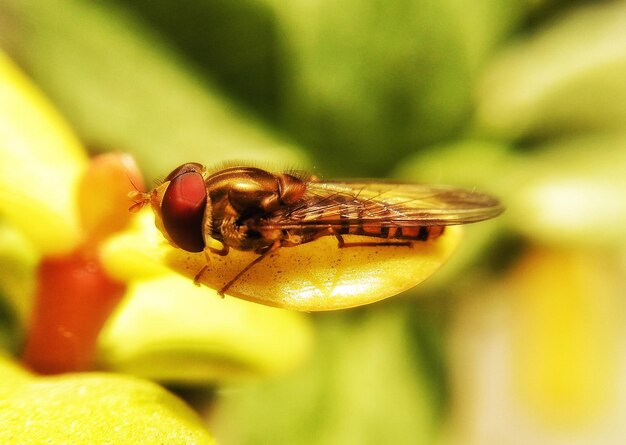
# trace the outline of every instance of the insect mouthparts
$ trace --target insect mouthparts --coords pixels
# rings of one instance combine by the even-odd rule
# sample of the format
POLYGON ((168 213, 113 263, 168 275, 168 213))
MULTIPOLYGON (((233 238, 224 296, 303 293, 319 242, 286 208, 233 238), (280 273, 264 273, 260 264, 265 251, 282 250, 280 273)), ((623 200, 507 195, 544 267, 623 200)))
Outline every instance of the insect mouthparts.
POLYGON ((135 213, 142 209, 146 204, 150 202, 151 197, 150 193, 137 190, 133 190, 128 193, 128 197, 133 203, 129 208, 129 212, 135 213))

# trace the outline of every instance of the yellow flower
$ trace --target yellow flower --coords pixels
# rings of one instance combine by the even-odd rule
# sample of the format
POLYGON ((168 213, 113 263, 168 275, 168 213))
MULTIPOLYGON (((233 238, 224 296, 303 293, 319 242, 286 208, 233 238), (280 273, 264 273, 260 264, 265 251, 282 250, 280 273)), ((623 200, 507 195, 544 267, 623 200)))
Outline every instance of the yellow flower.
MULTIPOLYGON (((113 278, 100 262, 102 242, 126 226, 131 217, 127 195, 133 184, 141 185, 137 168, 129 157, 121 154, 105 154, 91 160, 67 126, 41 95, 4 56, 0 56, 0 159, 0 210, 4 239, 14 239, 3 246, 17 251, 4 251, 0 258, 8 267, 0 267, 0 286, 9 297, 27 331, 23 357, 31 367, 45 373, 53 373, 94 368, 96 360, 109 369, 122 369, 129 360, 137 364, 149 349, 150 359, 164 363, 183 359, 206 371, 204 382, 242 374, 286 372, 302 361, 311 345, 312 333, 306 317, 295 313, 270 309, 229 299, 219 299, 208 289, 197 289, 164 268, 156 283, 168 282, 167 286, 153 285, 152 277, 129 275, 124 281, 113 278), (188 319, 190 314, 209 320, 224 317, 233 323, 202 329, 201 323, 191 326, 188 319), (108 322, 107 335, 98 350, 99 332, 113 310, 115 315, 108 322), (136 316, 144 321, 128 333, 124 323, 136 316), (163 311, 159 324, 144 323, 158 310, 163 311), (132 335, 135 356, 129 357, 128 338, 124 335, 132 335), (154 332, 169 332, 172 336, 155 339, 154 332), (137 307, 136 301, 146 305, 137 311, 124 309, 137 307), (141 298, 149 288, 152 299, 141 298), (274 335, 259 335, 259 331, 272 332, 274 335), (125 301, 121 307, 115 308, 123 296, 125 301), (22 273, 8 274, 22 268, 22 273), (158 308, 151 303, 160 300, 158 308), (163 322, 172 328, 164 329, 163 322)), ((148 360, 149 366, 139 366, 151 376, 167 374, 168 380, 187 381, 187 368, 165 366, 169 371, 160 373, 148 360)))

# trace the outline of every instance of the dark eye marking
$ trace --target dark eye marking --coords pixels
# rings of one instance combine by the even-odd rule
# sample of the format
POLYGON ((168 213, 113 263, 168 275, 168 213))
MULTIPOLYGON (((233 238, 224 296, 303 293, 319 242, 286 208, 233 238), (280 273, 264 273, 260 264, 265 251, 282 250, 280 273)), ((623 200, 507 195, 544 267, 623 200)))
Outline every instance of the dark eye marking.
POLYGON ((192 172, 201 172, 203 168, 202 164, 196 163, 186 163, 181 165, 175 169, 167 176, 163 182, 170 181, 179 176, 185 173, 192 172))

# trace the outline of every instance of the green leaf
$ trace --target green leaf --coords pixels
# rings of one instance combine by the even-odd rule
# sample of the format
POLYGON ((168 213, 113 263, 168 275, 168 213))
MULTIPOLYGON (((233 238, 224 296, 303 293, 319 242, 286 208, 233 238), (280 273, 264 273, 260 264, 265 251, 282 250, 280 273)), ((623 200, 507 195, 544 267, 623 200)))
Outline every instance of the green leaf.
POLYGON ((127 151, 134 154, 149 178, 161 176, 183 162, 196 161, 211 165, 234 159, 242 159, 290 167, 301 165, 306 162, 301 152, 293 145, 272 135, 251 117, 218 92, 210 79, 202 79, 192 71, 187 63, 126 9, 109 4, 69 0, 53 3, 46 0, 8 0, 4 7, 9 9, 10 29, 18 34, 4 36, 21 42, 13 50, 38 83, 51 97, 89 146, 98 149, 127 151))
POLYGON ((626 178, 623 174, 626 170, 626 135, 622 132, 569 138, 539 146, 537 152, 521 159, 514 169, 508 170, 509 184, 507 198, 509 209, 505 216, 508 225, 534 240, 546 244, 568 247, 575 246, 615 247, 626 245, 624 230, 626 223, 626 178))
POLYGON ((549 135, 578 134, 583 131, 612 130, 623 129, 626 122, 626 82, 626 4, 622 2, 599 2, 573 10, 543 27, 540 31, 505 49, 500 56, 491 63, 480 85, 478 96, 477 119, 482 130, 510 139, 523 137, 530 138, 549 135))
POLYGON ((0 289, 7 300, 6 304, 23 324, 29 319, 32 307, 36 273, 36 268, 39 258, 36 250, 20 230, 0 219, 0 289))
POLYGON ((493 48, 519 20, 523 2, 497 0, 468 3, 457 0, 427 1, 402 0, 393 2, 352 0, 338 2, 325 0, 289 2, 266 0, 275 10, 285 39, 282 116, 285 127, 308 146, 316 150, 325 168, 332 173, 370 175, 383 175, 402 157, 427 144, 450 137, 461 130, 471 110, 473 84, 478 70, 493 48))
POLYGON ((436 430, 432 384, 425 379, 424 369, 413 349, 407 326, 407 315, 401 308, 360 312, 361 317, 353 319, 354 313, 337 313, 319 320, 320 344, 317 354, 308 366, 293 376, 276 381, 254 383, 229 391, 223 391, 220 403, 216 408, 212 426, 217 436, 226 443, 235 445, 242 444, 262 443, 270 436, 273 444, 325 445, 388 444, 400 445, 433 444, 436 430))
POLYGON ((623 228, 626 223, 626 205, 621 197, 626 196, 626 181, 623 174, 626 169, 626 136, 623 131, 566 138, 535 145, 534 150, 526 153, 512 152, 507 145, 475 140, 468 140, 442 146, 436 146, 407 160, 397 174, 401 178, 423 178, 426 182, 446 183, 483 189, 499 197, 506 209, 502 215, 493 221, 467 227, 466 240, 453 260, 457 265, 485 252, 486 243, 493 240, 496 230, 511 229, 529 239, 546 244, 566 246, 615 246, 624 244, 623 228))

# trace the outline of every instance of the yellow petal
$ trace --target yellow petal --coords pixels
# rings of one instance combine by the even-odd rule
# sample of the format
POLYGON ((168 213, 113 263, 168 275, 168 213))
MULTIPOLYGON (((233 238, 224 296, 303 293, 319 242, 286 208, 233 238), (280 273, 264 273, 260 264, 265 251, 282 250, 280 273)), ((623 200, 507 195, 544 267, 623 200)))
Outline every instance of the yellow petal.
POLYGON ((82 225, 86 237, 93 246, 113 233, 121 230, 127 226, 131 219, 131 214, 128 210, 130 205, 128 195, 134 186, 142 187, 142 180, 139 168, 132 156, 126 153, 108 152, 93 157, 80 181, 79 190, 77 197, 82 225))
POLYGON ((153 383, 130 377, 96 373, 70 374, 53 377, 36 377, 27 373, 5 358, 0 358, 0 372, 3 377, 0 387, 2 402, 0 406, 0 444, 13 445, 31 443, 88 445, 101 444, 186 444, 211 445, 215 443, 196 415, 178 399, 153 383))
POLYGON ((521 400, 529 405, 533 412, 550 421, 576 424, 602 414, 609 407, 614 388, 619 386, 616 357, 620 355, 616 341, 620 334, 621 297, 615 280, 619 270, 608 258, 593 251, 576 251, 568 252, 546 249, 537 249, 524 256, 507 283, 507 287, 512 293, 516 320, 512 323, 515 382, 521 400))
POLYGON ((77 140, 61 118, 41 94, 23 75, 4 54, 0 53, 0 214, 23 232, 42 253, 49 254, 65 252, 72 249, 81 237, 75 200, 76 184, 86 164, 86 156, 77 140))
MULTIPOLYGON (((359 306, 390 297, 417 285, 434 273, 449 257, 460 241, 461 227, 448 227, 442 236, 432 241, 414 243, 413 247, 352 247, 339 249, 334 237, 327 237, 296 247, 282 248, 262 261, 241 277, 226 293, 230 295, 268 305, 304 311, 324 311, 359 306)), ((139 276, 153 276, 163 270, 161 265, 165 265, 192 280, 207 262, 204 253, 195 254, 171 247, 155 228, 152 215, 142 211, 132 230, 108 241, 103 250, 103 260, 106 268, 117 278, 127 280, 139 276)), ((200 278, 200 282, 214 289, 219 289, 259 255, 254 253, 232 250, 226 257, 211 255, 209 267, 200 278)), ((348 236, 345 241, 373 241, 369 238, 348 236)))
POLYGON ((100 255, 104 266, 111 276, 123 281, 158 277, 170 271, 162 259, 167 251, 166 243, 160 232, 154 227, 154 215, 150 209, 146 208, 135 215, 128 230, 114 235, 104 242, 100 249, 100 255))
POLYGON ((215 293, 194 285, 188 280, 172 272, 159 278, 134 283, 126 300, 109 322, 100 339, 100 356, 104 366, 118 372, 128 373, 163 382, 181 384, 203 384, 257 374, 272 375, 285 373, 300 365, 310 352, 312 341, 312 330, 307 318, 303 314, 271 308, 232 298, 221 298, 215 293))

